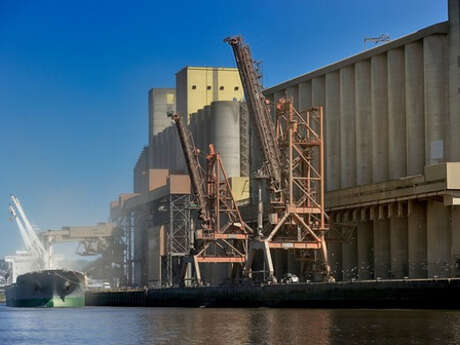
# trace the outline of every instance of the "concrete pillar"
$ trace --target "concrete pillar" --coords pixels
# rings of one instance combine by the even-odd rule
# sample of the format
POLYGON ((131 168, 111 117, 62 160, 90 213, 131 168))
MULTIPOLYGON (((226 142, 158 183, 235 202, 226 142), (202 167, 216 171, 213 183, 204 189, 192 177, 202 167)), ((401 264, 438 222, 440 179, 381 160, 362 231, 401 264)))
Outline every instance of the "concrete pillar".
POLYGON ((326 122, 326 149, 326 161, 327 169, 326 174, 327 190, 334 190, 340 188, 340 95, 339 72, 335 71, 336 72, 327 73, 325 78, 326 100, 325 98, 326 110, 325 118, 326 122))
POLYGON ((298 108, 299 104, 299 100, 298 98, 299 92, 298 85, 295 86, 291 87, 290 87, 286 89, 286 96, 288 97, 292 97, 294 106, 297 110, 299 110, 298 108))
POLYGON ((373 276, 373 230, 373 226, 372 222, 366 221, 368 222, 359 222, 357 226, 358 267, 358 277, 360 280, 371 279, 373 276))
POLYGON ((341 116, 340 121, 340 150, 341 176, 341 188, 348 188, 356 185, 356 158, 355 135, 355 93, 354 70, 354 66, 348 66, 340 69, 340 112, 341 116))
POLYGON ((383 54, 371 57, 371 107, 372 129, 372 164, 373 182, 375 183, 384 181, 388 179, 388 104, 387 69, 387 60, 386 55, 383 54))
POLYGON ((409 274, 410 278, 427 278, 427 238, 426 225, 427 227, 426 218, 426 202, 413 201, 411 200, 408 204, 408 252, 409 274))
POLYGON ((298 95, 299 101, 299 110, 302 111, 306 109, 312 108, 312 82, 310 79, 309 81, 302 83, 299 84, 299 97, 298 95))
POLYGON ((405 103, 405 61, 403 48, 390 49, 387 54, 388 66, 388 112, 389 158, 389 175, 390 179, 395 179, 406 176, 406 128, 405 103))
POLYGON ((342 244, 342 251, 343 273, 343 280, 349 280, 358 278, 358 258, 357 253, 358 255, 357 241, 356 234, 350 241, 342 244))
POLYGON ((386 279, 390 278, 390 223, 388 219, 381 219, 379 220, 374 220, 374 229, 373 233, 374 243, 374 268, 375 272, 374 277, 377 278, 386 279))
POLYGON ((356 117, 355 121, 356 131, 356 179, 357 185, 370 184, 372 181, 372 159, 371 120, 371 97, 370 92, 371 88, 370 69, 370 60, 365 60, 355 64, 355 97, 356 117))
POLYGON ((460 206, 452 206, 451 209, 451 258, 452 276, 459 277, 460 275, 460 206))
POLYGON ((391 278, 402 278, 408 276, 408 233, 407 218, 397 217, 391 217, 390 220, 390 243, 391 265, 391 278))
POLYGON ((450 265, 451 239, 449 219, 450 215, 449 208, 444 206, 442 202, 432 200, 427 201, 427 249, 428 277, 438 276, 439 277, 448 277, 450 272, 450 265))
POLYGON ((447 39, 445 35, 432 35, 424 38, 423 44, 424 56, 424 83, 425 117, 425 131, 426 135, 425 152, 425 161, 426 165, 439 163, 446 160, 445 150, 446 148, 446 136, 448 116, 448 96, 447 39))
POLYGON ((457 0, 448 0, 449 32, 448 37, 449 71, 449 114, 448 153, 449 161, 460 161, 460 76, 460 2, 457 0))
POLYGON ((288 254, 288 250, 276 249, 275 250, 271 250, 271 252, 276 278, 277 278, 279 282, 287 272, 288 266, 288 260, 287 256, 288 254))
POLYGON ((328 242, 327 246, 328 250, 328 255, 329 263, 331 270, 331 272, 334 277, 337 281, 342 280, 343 278, 342 269, 343 271, 342 258, 342 244, 339 242, 328 242))
POLYGON ((296 274, 300 279, 300 266, 299 262, 296 258, 295 256, 295 252, 293 250, 289 250, 288 252, 287 250, 287 271, 291 273, 296 274))
POLYGON ((424 113, 424 87, 423 64, 423 46, 421 40, 405 45, 405 105, 407 138, 407 156, 406 160, 408 176, 423 174, 423 170, 425 165, 425 136, 424 113))

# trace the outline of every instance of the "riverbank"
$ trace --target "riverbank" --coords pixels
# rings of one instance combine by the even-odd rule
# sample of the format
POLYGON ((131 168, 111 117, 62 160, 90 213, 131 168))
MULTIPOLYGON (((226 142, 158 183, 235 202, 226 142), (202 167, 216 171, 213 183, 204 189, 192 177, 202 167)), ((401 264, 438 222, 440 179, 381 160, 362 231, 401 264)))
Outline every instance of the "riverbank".
POLYGON ((86 296, 86 306, 139 306, 162 307, 271 307, 334 308, 416 308, 439 309, 460 309, 460 278, 455 278, 446 279, 389 280, 355 281, 331 283, 318 283, 264 286, 239 286, 217 287, 183 288, 172 288, 141 290, 87 291, 86 296))

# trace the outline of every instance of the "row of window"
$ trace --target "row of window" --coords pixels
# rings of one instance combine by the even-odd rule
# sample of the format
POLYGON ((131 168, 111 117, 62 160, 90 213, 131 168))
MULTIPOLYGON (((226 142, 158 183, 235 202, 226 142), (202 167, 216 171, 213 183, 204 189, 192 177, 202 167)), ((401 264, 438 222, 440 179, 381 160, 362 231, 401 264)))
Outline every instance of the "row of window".
MULTIPOLYGON (((197 89, 197 85, 192 85, 192 87, 190 87, 194 90, 197 89)), ((238 85, 237 87, 236 85, 234 88, 234 91, 238 91, 239 89, 238 85)), ((212 88, 209 84, 207 87, 207 90, 211 90, 212 88)), ((224 86, 220 86, 219 89, 220 90, 224 90, 224 86)))

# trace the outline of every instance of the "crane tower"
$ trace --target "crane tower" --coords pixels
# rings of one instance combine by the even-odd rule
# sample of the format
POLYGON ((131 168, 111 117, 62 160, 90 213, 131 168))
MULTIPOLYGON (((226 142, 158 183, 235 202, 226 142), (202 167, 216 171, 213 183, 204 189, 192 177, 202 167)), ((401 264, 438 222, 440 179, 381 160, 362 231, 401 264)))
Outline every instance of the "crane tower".
POLYGON ((295 109, 291 98, 281 98, 276 105, 275 124, 271 118, 269 101, 263 95, 249 47, 239 35, 224 39, 232 48, 243 85, 250 115, 256 127, 264 159, 261 175, 268 180, 267 187, 270 197, 270 205, 269 224, 263 227, 261 236, 252 242, 247 264, 245 269, 250 274, 255 249, 263 249, 269 275, 269 280, 276 281, 275 273, 271 255, 271 249, 281 249, 294 250, 298 259, 314 274, 318 273, 324 277, 330 278, 325 233, 328 229, 324 204, 324 156, 323 133, 323 110, 321 106, 301 112, 295 109))
POLYGON ((190 176, 192 188, 199 210, 199 223, 197 228, 194 232, 194 247, 191 251, 195 272, 195 279, 200 286, 203 282, 201 276, 200 263, 231 263, 234 276, 241 271, 247 259, 249 234, 253 231, 243 220, 240 213, 233 194, 228 177, 223 166, 220 154, 216 152, 213 145, 209 145, 209 152, 206 158, 207 165, 205 171, 201 168, 198 157, 199 149, 195 147, 192 135, 189 129, 184 123, 181 114, 170 114, 176 126, 190 176))

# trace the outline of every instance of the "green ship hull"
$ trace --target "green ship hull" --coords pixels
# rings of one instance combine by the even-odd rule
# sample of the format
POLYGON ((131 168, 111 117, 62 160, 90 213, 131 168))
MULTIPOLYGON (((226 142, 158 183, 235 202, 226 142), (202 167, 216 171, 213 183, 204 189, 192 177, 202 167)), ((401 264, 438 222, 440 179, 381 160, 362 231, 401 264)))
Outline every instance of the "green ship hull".
POLYGON ((29 273, 19 276, 16 283, 6 289, 6 304, 10 307, 45 307, 49 308, 58 307, 81 307, 85 306, 85 286, 86 278, 82 273, 74 271, 58 270, 47 270, 29 273))
POLYGON ((49 299, 45 298, 41 299, 42 298, 34 299, 12 299, 7 302, 7 306, 12 307, 24 307, 28 308, 35 307, 43 307, 47 308, 60 307, 85 307, 85 299, 83 295, 78 297, 73 297, 65 298, 64 301, 59 298, 53 298, 49 299))

